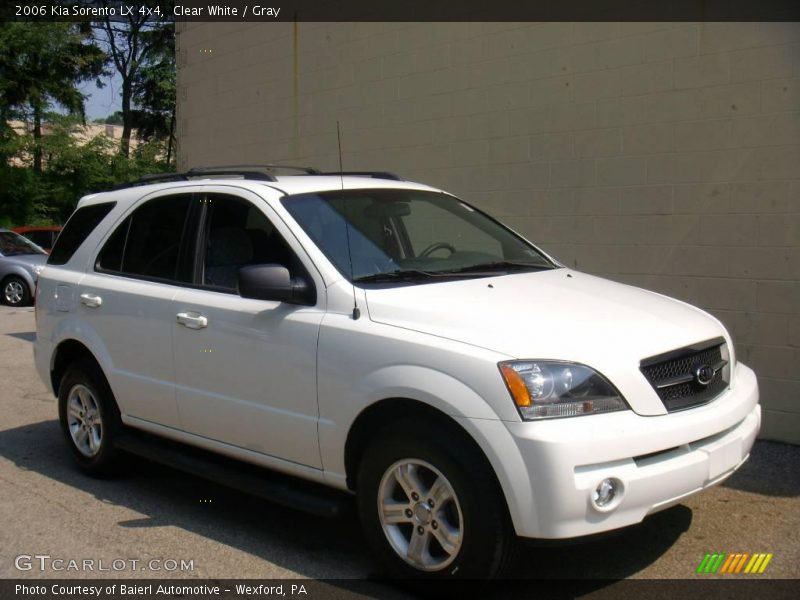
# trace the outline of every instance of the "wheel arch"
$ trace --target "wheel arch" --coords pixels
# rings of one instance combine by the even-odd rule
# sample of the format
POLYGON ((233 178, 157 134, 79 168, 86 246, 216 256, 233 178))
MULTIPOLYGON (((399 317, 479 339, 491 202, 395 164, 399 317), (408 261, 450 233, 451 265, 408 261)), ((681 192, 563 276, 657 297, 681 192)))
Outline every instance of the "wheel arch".
POLYGON ((108 383, 108 379, 100 362, 86 345, 80 341, 72 338, 60 341, 53 354, 50 371, 51 383, 54 395, 58 396, 60 383, 69 366, 80 360, 84 359, 93 362, 104 376, 108 383))
MULTIPOLYGON (((370 442, 390 425, 401 420, 412 420, 444 428, 470 446, 471 449, 479 455, 497 479, 494 468, 479 444, 461 424, 450 416, 437 408, 423 402, 408 398, 396 397, 383 399, 368 406, 361 411, 349 429, 345 444, 345 467, 347 487, 351 490, 357 489, 357 475, 359 463, 370 442)), ((498 488, 502 493, 502 486, 498 483, 498 488)))

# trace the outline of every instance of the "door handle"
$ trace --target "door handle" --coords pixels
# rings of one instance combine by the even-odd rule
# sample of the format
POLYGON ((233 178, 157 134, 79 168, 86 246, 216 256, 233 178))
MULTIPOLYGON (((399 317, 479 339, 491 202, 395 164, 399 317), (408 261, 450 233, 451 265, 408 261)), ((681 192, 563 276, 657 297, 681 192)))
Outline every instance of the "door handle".
POLYGON ((194 312, 182 312, 177 314, 177 322, 186 327, 192 329, 199 329, 206 328, 208 324, 208 319, 204 316, 194 312))
POLYGON ((80 295, 80 300, 82 304, 88 307, 92 308, 96 308, 102 306, 102 299, 100 296, 88 293, 84 293, 80 295))

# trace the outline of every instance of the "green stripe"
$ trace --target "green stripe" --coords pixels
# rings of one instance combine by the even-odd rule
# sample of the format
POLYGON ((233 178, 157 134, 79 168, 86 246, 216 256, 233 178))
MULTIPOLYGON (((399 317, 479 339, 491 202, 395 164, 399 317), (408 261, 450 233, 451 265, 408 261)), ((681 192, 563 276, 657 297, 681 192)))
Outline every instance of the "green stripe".
POLYGON ((711 573, 716 573, 717 571, 720 567, 724 558, 725 558, 726 554, 724 553, 720 553, 718 558, 711 571, 711 573))
POLYGON ((714 564, 717 559, 718 555, 719 554, 715 553, 711 555, 711 557, 704 570, 704 573, 710 573, 712 568, 714 564))
POLYGON ((698 567, 696 573, 700 573, 704 572, 704 568, 710 557, 710 554, 706 553, 705 556, 698 567))

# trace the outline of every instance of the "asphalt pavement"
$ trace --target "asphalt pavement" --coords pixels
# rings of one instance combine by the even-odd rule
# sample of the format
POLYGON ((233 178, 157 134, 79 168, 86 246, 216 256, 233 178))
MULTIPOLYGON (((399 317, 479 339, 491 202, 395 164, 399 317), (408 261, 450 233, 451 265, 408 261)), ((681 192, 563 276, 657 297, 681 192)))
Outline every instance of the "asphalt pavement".
MULTIPOLYGON (((34 371, 32 352, 35 329, 33 309, 0 307, 0 574, 2 578, 172 577, 177 578, 366 578, 381 572, 366 549, 357 520, 352 517, 330 520, 281 507, 160 466, 134 460, 128 473, 112 480, 94 480, 76 471, 58 428, 56 402, 34 371), (68 570, 69 561, 92 561, 95 570, 68 570), (98 571, 101 562, 108 570, 98 571)), ((649 518, 641 524, 604 537, 566 546, 523 544, 515 573, 522 578, 710 578, 695 571, 706 553, 773 553, 773 558, 760 578, 800 578, 800 447, 758 441, 748 463, 725 483, 649 518)))

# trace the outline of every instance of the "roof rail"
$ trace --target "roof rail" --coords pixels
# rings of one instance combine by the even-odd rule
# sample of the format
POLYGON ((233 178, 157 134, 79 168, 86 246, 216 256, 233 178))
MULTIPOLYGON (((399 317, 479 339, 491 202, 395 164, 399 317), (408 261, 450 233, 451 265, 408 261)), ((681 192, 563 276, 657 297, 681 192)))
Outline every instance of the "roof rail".
POLYGON ((277 181, 274 175, 248 166, 222 166, 218 167, 194 167, 185 173, 186 178, 216 175, 220 175, 224 176, 229 175, 240 176, 245 179, 257 180, 273 182, 277 181))
POLYGON ((269 171, 281 169, 299 171, 311 175, 316 175, 321 172, 313 167, 273 164, 242 164, 238 165, 231 165, 213 166, 207 167, 203 166, 199 167, 194 167, 189 171, 195 171, 199 172, 225 170, 225 171, 232 170, 262 170, 269 171))
POLYGON ((128 183, 117 185, 110 189, 115 190, 161 182, 187 181, 192 178, 214 176, 239 176, 245 179, 273 182, 278 180, 270 171, 278 169, 285 169, 299 171, 306 175, 319 176, 358 176, 389 180, 402 181, 400 177, 392 173, 377 171, 341 171, 323 172, 311 167, 270 164, 246 164, 240 165, 206 166, 194 167, 185 172, 179 173, 159 173, 142 175, 138 180, 128 183))
POLYGON ((334 171, 332 172, 321 172, 313 173, 314 175, 337 176, 360 176, 381 179, 385 179, 399 181, 403 180, 397 175, 389 172, 375 171, 334 171))
POLYGON ((183 173, 155 173, 142 175, 139 179, 132 182, 124 183, 115 185, 110 189, 113 191, 127 188, 140 186, 158 182, 183 181, 187 180, 189 178, 183 173))
POLYGON ((162 182, 187 181, 194 177, 199 177, 215 175, 231 175, 240 176, 246 179, 274 182, 278 180, 272 175, 263 171, 264 167, 260 165, 251 167, 246 165, 237 167, 232 166, 208 167, 197 167, 182 173, 159 173, 142 175, 139 179, 132 182, 120 184, 110 188, 116 190, 162 182))

